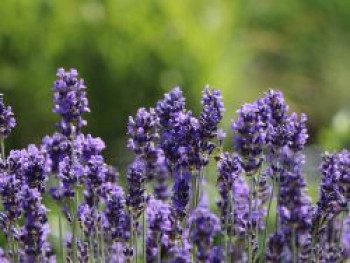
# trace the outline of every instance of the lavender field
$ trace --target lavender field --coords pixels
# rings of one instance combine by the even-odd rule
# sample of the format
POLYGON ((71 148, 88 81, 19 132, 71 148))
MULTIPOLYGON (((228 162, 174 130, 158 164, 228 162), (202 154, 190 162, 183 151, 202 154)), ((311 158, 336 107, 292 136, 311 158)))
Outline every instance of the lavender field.
POLYGON ((7 149, 6 142, 17 127, 16 116, 22 114, 9 106, 5 93, 0 96, 0 136, 1 142, 0 197, 2 206, 0 221, 2 238, 1 262, 221 262, 345 262, 350 256, 350 219, 349 215, 350 187, 350 152, 346 150, 326 152, 317 157, 318 151, 305 147, 309 139, 308 120, 305 114, 292 112, 280 91, 268 90, 254 101, 242 105, 232 117, 231 128, 225 131, 220 125, 226 111, 221 92, 208 86, 203 89, 200 112, 197 116, 190 111, 180 87, 173 88, 152 107, 139 109, 127 122, 127 146, 134 160, 124 168, 108 165, 103 155, 106 146, 101 138, 85 133, 86 115, 95 109, 89 106, 88 89, 76 70, 59 68, 52 86, 53 111, 57 116, 56 129, 42 139, 41 143, 29 145, 23 149, 7 149), (311 153, 305 166, 305 152, 311 153))

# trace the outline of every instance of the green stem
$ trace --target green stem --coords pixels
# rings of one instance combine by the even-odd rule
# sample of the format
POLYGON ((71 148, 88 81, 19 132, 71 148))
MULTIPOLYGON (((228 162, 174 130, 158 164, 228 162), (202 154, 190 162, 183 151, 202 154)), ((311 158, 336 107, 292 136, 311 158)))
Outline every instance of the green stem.
POLYGON ((249 205, 248 224, 248 262, 251 263, 253 262, 252 247, 252 204, 254 192, 254 182, 252 174, 249 178, 250 182, 249 183, 249 205))
POLYGON ((73 263, 78 263, 77 254, 78 254, 77 251, 77 221, 78 223, 77 216, 77 196, 78 194, 76 190, 75 192, 73 204, 73 211, 72 215, 73 221, 72 241, 73 255, 73 263))
MULTIPOLYGON (((157 263, 161 263, 161 245, 160 234, 158 234, 157 241, 157 251, 158 249, 157 254, 157 263)), ((145 260, 144 262, 146 262, 145 260)))
POLYGON ((101 219, 100 225, 101 229, 100 230, 101 248, 101 258, 102 262, 106 262, 105 259, 105 249, 104 236, 104 232, 102 224, 102 220, 101 219))
POLYGON ((232 198, 231 191, 229 191, 228 196, 229 207, 230 217, 230 227, 229 244, 229 249, 228 253, 229 259, 228 257, 229 261, 227 262, 231 262, 232 261, 231 256, 231 248, 233 244, 232 243, 232 237, 234 233, 234 207, 233 202, 234 202, 232 198))
POLYGON ((5 152, 5 148, 4 137, 1 136, 0 141, 1 153, 1 157, 4 162, 6 159, 5 152))
POLYGON ((135 262, 137 263, 138 261, 138 249, 137 234, 137 229, 135 229, 134 232, 135 248, 135 262))
POLYGON ((267 232, 268 225, 272 202, 275 189, 275 181, 276 180, 272 179, 272 191, 270 196, 268 205, 267 214, 265 218, 265 227, 263 240, 263 244, 262 253, 261 252, 262 257, 265 257, 266 252, 267 232))
POLYGON ((146 212, 147 210, 146 206, 147 206, 145 203, 145 207, 144 209, 142 218, 143 222, 143 262, 146 262, 146 238, 147 220, 146 216, 147 216, 146 212))
MULTIPOLYGON (((130 211, 129 215, 130 213, 130 232, 129 245, 129 249, 132 250, 133 248, 133 215, 130 211)), ((131 263, 133 260, 132 259, 134 255, 132 257, 128 256, 128 262, 131 263)))
POLYGON ((277 177, 276 180, 277 180, 276 184, 277 188, 276 199, 276 217, 275 228, 275 232, 277 233, 279 229, 279 223, 280 219, 279 217, 279 213, 278 208, 279 210, 280 196, 280 184, 279 177, 277 177))
POLYGON ((291 228, 291 239, 292 255, 293 263, 297 263, 297 255, 296 240, 295 241, 296 237, 295 228, 293 225, 291 228))
POLYGON ((59 251, 60 259, 62 263, 64 262, 63 249, 63 239, 62 222, 61 214, 59 211, 58 215, 59 221, 59 251))

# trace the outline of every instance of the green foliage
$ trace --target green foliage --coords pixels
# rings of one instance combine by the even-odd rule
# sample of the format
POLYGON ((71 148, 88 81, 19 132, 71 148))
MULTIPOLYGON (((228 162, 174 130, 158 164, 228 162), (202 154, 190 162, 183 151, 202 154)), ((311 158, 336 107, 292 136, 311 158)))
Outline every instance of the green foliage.
POLYGON ((114 162, 116 155, 123 164, 129 158, 125 157, 125 127, 127 116, 134 113, 137 107, 154 105, 164 91, 177 84, 181 85, 189 99, 189 106, 198 111, 199 101, 191 98, 197 98, 204 84, 209 83, 223 92, 227 109, 224 125, 227 131, 236 107, 270 87, 283 90, 292 101, 297 111, 304 111, 310 116, 312 132, 317 133, 320 127, 328 126, 332 115, 348 103, 350 95, 348 84, 349 52, 350 5, 347 1, 297 0, 279 1, 177 0, 147 0, 141 1, 119 0, 2 0, 0 11, 0 91, 6 94, 6 101, 13 106, 17 114, 18 126, 10 139, 12 147, 22 147, 30 142, 39 142, 41 137, 53 131, 56 118, 51 112, 51 84, 55 78, 54 73, 58 67, 76 67, 86 80, 92 112, 89 116, 89 132, 102 137, 108 144, 107 157, 114 162))

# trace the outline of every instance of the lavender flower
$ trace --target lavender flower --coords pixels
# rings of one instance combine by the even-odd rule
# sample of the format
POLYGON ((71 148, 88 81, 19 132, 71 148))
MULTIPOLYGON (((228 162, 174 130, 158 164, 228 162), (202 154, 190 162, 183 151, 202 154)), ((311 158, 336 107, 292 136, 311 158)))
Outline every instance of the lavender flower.
POLYGON ((325 153, 322 158, 321 168, 320 168, 322 175, 322 179, 320 193, 320 198, 317 204, 317 208, 313 220, 313 226, 316 230, 333 218, 346 209, 347 209, 347 201, 340 191, 339 184, 339 179, 340 175, 339 170, 337 159, 337 154, 333 154, 325 153))
POLYGON ((42 151, 38 149, 35 145, 29 145, 27 151, 26 157, 22 159, 21 170, 22 176, 29 188, 37 188, 42 194, 45 190, 45 184, 47 180, 47 175, 48 169, 46 165, 46 161, 45 156, 42 151))
POLYGON ((269 238, 266 256, 266 262, 271 263, 277 262, 281 262, 283 258, 283 251, 285 243, 285 241, 286 243, 284 234, 281 230, 280 232, 272 234, 269 238))
POLYGON ((47 240, 49 230, 49 226, 47 220, 47 210, 45 206, 40 202, 42 198, 40 192, 35 188, 31 189, 26 187, 23 191, 23 207, 25 219, 25 224, 22 228, 20 234, 20 242, 23 249, 25 253, 25 257, 24 261, 29 262, 34 262, 39 260, 43 262, 51 256, 50 246, 47 240))
POLYGON ((341 240, 343 248, 343 256, 344 260, 349 259, 350 257, 350 217, 348 216, 345 221, 344 223, 342 236, 341 239, 343 240, 341 240))
POLYGON ((0 194, 4 212, 2 212, 1 218, 5 220, 1 220, 2 229, 6 232, 9 228, 11 224, 12 224, 18 220, 21 214, 23 201, 21 187, 22 189, 22 182, 18 179, 17 179, 15 174, 3 173, 5 174, 0 174, 0 194))
POLYGON ((75 193, 74 194, 74 189, 76 185, 82 179, 85 174, 85 170, 83 166, 79 163, 77 162, 72 162, 71 158, 67 157, 65 157, 59 164, 59 168, 57 177, 60 181, 60 188, 59 186, 60 191, 57 189, 53 189, 52 193, 56 198, 60 200, 64 197, 69 198, 73 198, 75 193))
POLYGON ((234 154, 230 155, 227 153, 222 153, 218 159, 217 166, 218 177, 217 182, 218 189, 221 199, 218 203, 220 209, 221 215, 221 222, 223 227, 226 227, 223 225, 227 224, 227 219, 230 218, 231 211, 229 211, 229 207, 231 206, 230 202, 232 202, 231 193, 234 182, 241 173, 242 172, 241 163, 240 157, 234 154))
POLYGON ((125 202, 123 190, 117 186, 111 186, 109 190, 105 189, 106 194, 105 199, 106 207, 104 213, 104 231, 107 236, 114 242, 118 242, 125 241, 129 238, 130 233, 126 230, 128 227, 128 219, 127 215, 125 211, 125 202))
POLYGON ((144 163, 138 159, 136 159, 129 168, 127 177, 128 189, 126 200, 126 204, 128 207, 132 216, 138 219, 144 209, 146 199, 144 185, 145 178, 144 173, 144 163))
POLYGON ((193 211, 189 218, 188 223, 193 229, 193 232, 191 236, 194 243, 197 247, 197 252, 196 257, 199 262, 205 262, 209 260, 210 256, 210 252, 212 248, 214 236, 219 233, 221 229, 219 219, 206 208, 199 207, 193 211))
POLYGON ((73 69, 66 71, 62 68, 57 70, 57 79, 53 85, 54 95, 54 103, 55 105, 53 111, 61 116, 62 120, 58 124, 58 128, 61 133, 69 137, 72 133, 72 129, 71 125, 76 126, 76 134, 80 133, 82 127, 86 125, 86 121, 82 117, 83 114, 90 111, 88 104, 88 101, 86 97, 85 85, 83 80, 78 78, 78 74, 77 70, 73 69))
POLYGON ((281 161, 283 167, 287 167, 281 173, 280 181, 279 210, 280 223, 285 230, 285 240, 291 244, 294 242, 295 249, 290 245, 292 252, 298 261, 303 261, 307 260, 310 251, 311 239, 312 215, 313 209, 312 211, 311 199, 306 192, 306 183, 301 171, 301 167, 304 162, 304 159, 302 155, 296 155, 292 152, 285 149, 282 155, 281 161))
POLYGON ((46 155, 46 159, 51 172, 53 173, 57 173, 58 172, 59 164, 63 159, 63 158, 67 156, 71 156, 72 149, 71 144, 67 137, 59 133, 56 133, 51 136, 47 136, 43 138, 42 143, 42 148, 46 155))
POLYGON ((0 94, 0 138, 4 139, 5 138, 10 134, 12 130, 16 125, 16 123, 12 109, 10 106, 6 106, 4 103, 3 94, 0 94))
POLYGON ((166 164, 165 158, 159 158, 159 160, 156 168, 154 177, 155 181, 154 186, 154 195, 156 199, 162 200, 164 201, 168 199, 170 195, 170 192, 168 188, 170 177, 170 172, 168 167, 166 164))
MULTIPOLYGON (((221 92, 215 89, 211 92, 207 86, 203 91, 202 104, 203 108, 199 120, 200 125, 201 143, 201 149, 204 153, 211 154, 215 147, 215 144, 210 140, 217 136, 218 130, 218 125, 223 118, 224 106, 222 99, 221 92)), ((205 165, 208 162, 207 157, 202 157, 205 159, 204 161, 205 165)))
POLYGON ((189 172, 185 171, 180 175, 177 175, 175 181, 173 189, 172 204, 177 218, 181 221, 184 219, 187 214, 187 208, 190 198, 190 189, 189 180, 190 176, 189 172))
POLYGON ((156 112, 159 118, 161 126, 166 130, 171 129, 172 126, 171 121, 174 117, 174 115, 185 110, 185 100, 179 87, 175 87, 172 91, 164 95, 164 99, 163 100, 158 102, 156 108, 156 112))
POLYGON ((148 226, 146 246, 147 244, 147 262, 155 261, 155 260, 159 254, 160 258, 164 252, 169 249, 169 235, 172 230, 173 225, 172 224, 171 214, 171 210, 168 204, 166 204, 159 200, 154 199, 150 199, 148 203, 147 210, 148 226), (164 251, 161 247, 165 247, 164 251))
POLYGON ((238 118, 232 125, 232 129, 234 134, 235 150, 239 153, 242 158, 242 163, 244 170, 248 176, 255 174, 262 164, 263 159, 262 154, 263 149, 266 144, 265 128, 263 123, 259 114, 259 107, 255 104, 245 104, 238 112, 238 118))
POLYGON ((84 134, 81 134, 76 137, 74 144, 74 149, 79 158, 80 161, 84 164, 88 162, 95 156, 99 156, 105 148, 105 144, 102 139, 97 137, 97 138, 91 137, 93 136, 89 134, 85 136, 84 134))

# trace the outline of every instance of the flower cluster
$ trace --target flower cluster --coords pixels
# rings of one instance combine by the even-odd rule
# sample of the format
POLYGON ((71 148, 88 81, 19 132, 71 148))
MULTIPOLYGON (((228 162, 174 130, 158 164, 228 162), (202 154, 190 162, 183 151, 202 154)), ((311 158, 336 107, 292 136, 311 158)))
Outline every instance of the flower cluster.
POLYGON ((0 94, 0 138, 5 138, 10 134, 12 130, 16 125, 16 123, 12 109, 10 106, 6 106, 4 103, 3 94, 0 94))
POLYGON ((225 132, 219 128, 225 110, 220 90, 204 88, 201 101, 202 109, 198 117, 187 109, 181 88, 177 87, 167 93, 152 109, 140 108, 127 124, 128 147, 134 154, 134 158, 126 171, 125 175, 106 163, 102 153, 106 146, 102 139, 84 133, 83 127, 87 124, 82 115, 90 111, 86 94, 86 87, 75 69, 67 71, 59 68, 54 86, 54 110, 61 118, 53 135, 44 137, 40 146, 31 145, 21 150, 11 150, 6 159, 4 141, 16 124, 11 108, 4 105, 3 96, 0 96, 0 128, 1 150, 0 173, 0 196, 1 200, 0 225, 7 242, 0 252, 0 262, 135 262, 140 259, 144 262, 190 263, 196 262, 344 262, 350 258, 350 218, 349 213, 350 191, 350 152, 346 150, 323 154, 320 170, 322 177, 318 202, 314 205, 309 197, 304 172, 305 157, 303 153, 308 137, 306 114, 291 113, 281 91, 269 90, 263 97, 241 107, 232 125, 233 143, 232 151, 224 149, 225 132), (213 172, 209 165, 212 159, 216 162, 217 194, 206 183, 213 172), (57 239, 52 249, 48 238, 51 233, 57 239), (208 202, 217 204, 218 214, 213 213, 208 202), (49 198, 54 201, 55 207, 45 207, 49 198), (49 214, 58 228, 49 224, 49 214))
POLYGON ((55 106, 53 110, 56 113, 61 116, 62 120, 57 124, 58 128, 64 135, 69 136, 72 134, 72 125, 76 127, 76 133, 78 134, 82 127, 86 125, 86 121, 82 118, 82 114, 90 111, 88 104, 88 101, 86 97, 86 87, 83 80, 78 78, 78 74, 77 70, 73 69, 66 71, 62 68, 57 70, 57 79, 53 85, 54 95, 54 102, 55 106))

